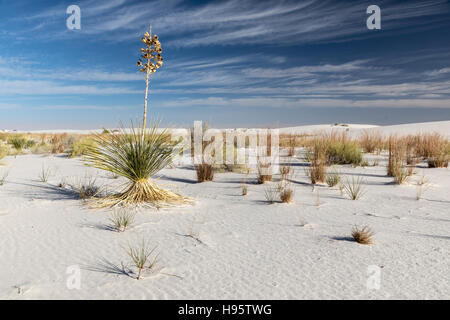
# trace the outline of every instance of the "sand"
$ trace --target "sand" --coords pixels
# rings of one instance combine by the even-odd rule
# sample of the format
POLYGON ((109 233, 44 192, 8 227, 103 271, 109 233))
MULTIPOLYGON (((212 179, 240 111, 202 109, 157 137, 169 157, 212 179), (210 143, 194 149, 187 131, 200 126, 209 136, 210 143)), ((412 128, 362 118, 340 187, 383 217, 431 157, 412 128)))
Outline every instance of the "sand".
MULTIPOLYGON (((63 156, 22 155, 3 159, 0 173, 10 171, 6 183, 0 187, 0 299, 402 299, 450 299, 450 169, 418 168, 410 183, 396 186, 385 173, 385 156, 367 155, 370 164, 377 157, 380 161, 378 166, 362 167, 340 166, 335 167, 345 176, 363 175, 366 185, 365 195, 355 202, 340 195, 340 190, 323 185, 313 188, 305 175, 301 150, 296 150, 300 156, 293 158, 295 198, 292 204, 267 204, 264 195, 265 185, 255 185, 256 175, 252 172, 248 178, 248 196, 242 197, 240 184, 244 175, 236 173, 218 173, 214 182, 196 183, 192 165, 180 165, 173 169, 164 169, 159 176, 160 185, 196 199, 195 205, 158 210, 141 208, 132 227, 123 234, 110 230, 108 218, 111 210, 91 210, 69 190, 56 187, 63 180, 73 185, 88 175, 95 177, 97 184, 113 188, 124 181, 83 165, 80 159, 69 159, 63 156), (144 239, 160 253, 158 269, 145 273, 143 280, 136 280, 136 274, 124 249, 130 244, 136 244, 144 239), (375 232, 375 243, 369 246, 356 243, 349 237, 353 225, 369 225, 375 232), (429 182, 421 200, 416 200, 416 182, 424 174, 429 182), (68 287, 67 282, 79 267, 80 289, 68 287), (39 181, 38 176, 43 166, 51 169, 52 174, 47 183, 39 181), (369 285, 373 268, 380 271, 379 288, 369 285), (321 197, 317 207, 317 191, 321 197)), ((429 125, 426 130, 446 132, 450 121, 429 125)), ((414 130, 417 125, 402 125, 403 132, 414 130)))

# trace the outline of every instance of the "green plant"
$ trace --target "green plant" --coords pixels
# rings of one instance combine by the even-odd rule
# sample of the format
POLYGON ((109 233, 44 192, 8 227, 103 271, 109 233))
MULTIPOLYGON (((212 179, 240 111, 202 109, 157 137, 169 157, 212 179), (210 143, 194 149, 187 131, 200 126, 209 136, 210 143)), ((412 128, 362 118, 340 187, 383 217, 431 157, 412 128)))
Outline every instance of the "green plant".
POLYGON ((13 135, 15 136, 11 136, 8 140, 8 143, 14 147, 15 150, 16 148, 16 154, 18 154, 26 147, 27 141, 25 137, 18 135, 13 135))
POLYGON ((93 206, 100 207, 112 207, 118 205, 134 205, 145 204, 157 206, 168 204, 183 203, 190 202, 190 199, 173 192, 160 189, 150 178, 169 164, 177 153, 178 142, 171 141, 170 136, 165 130, 158 131, 156 124, 155 124, 145 132, 139 126, 136 130, 131 124, 131 133, 127 133, 123 128, 119 134, 98 134, 94 136, 95 146, 89 146, 83 161, 89 165, 126 178, 128 182, 122 191, 99 199, 93 206))
POLYGON ((124 232, 134 221, 135 217, 135 213, 127 210, 123 208, 121 208, 113 211, 114 212, 110 215, 109 219, 113 224, 114 228, 119 232, 124 232))
POLYGON ((343 190, 351 200, 356 200, 360 199, 365 192, 365 190, 364 179, 361 177, 355 178, 353 175, 351 180, 347 178, 346 179, 344 183, 342 184, 343 188, 343 190))
POLYGON ((327 151, 327 162, 330 164, 347 164, 360 165, 363 159, 361 149, 358 143, 353 141, 334 141, 329 144, 327 151))
POLYGON ((327 173, 326 178, 326 183, 327 183, 329 187, 333 187, 339 184, 341 180, 341 177, 339 172, 335 170, 336 171, 334 171, 327 173))
POLYGON ((79 140, 73 142, 69 151, 69 157, 75 157, 85 155, 87 152, 89 147, 95 147, 95 141, 92 139, 87 138, 79 140))
POLYGON ((154 268, 157 262, 158 254, 152 260, 150 258, 156 249, 156 246, 152 249, 149 248, 147 243, 143 239, 141 245, 133 246, 129 245, 126 251, 135 266, 138 270, 137 280, 141 279, 142 271, 146 269, 150 270, 154 268), (149 265, 146 267, 148 261, 149 265))
POLYGON ((49 168, 47 168, 43 165, 40 172, 38 177, 41 182, 47 182, 49 177, 50 177, 51 173, 51 169, 49 168))

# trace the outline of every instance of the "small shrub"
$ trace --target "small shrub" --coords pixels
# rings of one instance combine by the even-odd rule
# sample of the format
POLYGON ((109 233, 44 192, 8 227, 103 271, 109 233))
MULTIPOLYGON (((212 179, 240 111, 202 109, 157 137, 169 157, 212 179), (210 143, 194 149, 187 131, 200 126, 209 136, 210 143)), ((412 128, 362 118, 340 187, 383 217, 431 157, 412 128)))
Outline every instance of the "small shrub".
POLYGON ((69 157, 76 157, 86 155, 88 150, 91 148, 95 148, 96 144, 94 140, 93 139, 85 138, 87 139, 83 139, 73 142, 69 151, 69 157))
POLYGON ((16 154, 18 154, 26 147, 27 141, 25 137, 18 135, 14 135, 8 139, 8 143, 13 146, 16 151, 16 154))
POLYGON ((331 142, 328 147, 327 152, 327 160, 328 164, 347 164, 360 165, 363 159, 361 149, 358 143, 353 141, 345 141, 341 142, 335 141, 337 142, 331 142))
POLYGON ((370 227, 366 226, 360 228, 356 226, 352 229, 353 230, 351 234, 354 240, 359 243, 362 244, 368 245, 373 243, 373 239, 374 233, 370 227))
POLYGON ((113 212, 109 218, 109 219, 112 223, 115 229, 119 232, 124 232, 134 221, 135 217, 135 213, 127 210, 123 208, 121 208, 113 211, 113 212))
POLYGON ((214 175, 214 165, 205 163, 201 163, 203 164, 199 164, 195 165, 195 168, 197 176, 197 180, 199 183, 207 181, 213 181, 214 175))
POLYGON ((326 183, 327 183, 329 187, 333 187, 339 184, 341 180, 341 177, 339 173, 340 172, 334 171, 330 172, 326 175, 326 183))
POLYGON ((355 178, 353 175, 351 180, 347 178, 343 184, 342 183, 343 189, 343 190, 351 200, 357 200, 361 198, 364 193, 365 189, 364 184, 364 179, 361 177, 355 178))

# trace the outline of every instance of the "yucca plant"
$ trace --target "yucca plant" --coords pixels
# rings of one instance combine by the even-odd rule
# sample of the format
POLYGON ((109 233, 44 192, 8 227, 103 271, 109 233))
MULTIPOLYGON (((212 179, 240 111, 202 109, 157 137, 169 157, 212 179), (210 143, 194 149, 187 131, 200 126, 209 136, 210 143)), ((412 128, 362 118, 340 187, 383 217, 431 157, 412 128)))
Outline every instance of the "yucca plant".
POLYGON ((165 129, 159 132, 155 123, 144 133, 142 127, 134 128, 133 123, 129 132, 122 128, 117 134, 97 134, 94 138, 96 144, 88 147, 84 159, 87 164, 94 167, 125 178, 129 181, 121 192, 97 199, 95 207, 107 207, 145 204, 158 207, 168 204, 183 203, 189 202, 190 199, 173 192, 160 189, 150 178, 171 163, 175 155, 179 152, 178 148, 179 142, 171 141, 170 136, 165 129))

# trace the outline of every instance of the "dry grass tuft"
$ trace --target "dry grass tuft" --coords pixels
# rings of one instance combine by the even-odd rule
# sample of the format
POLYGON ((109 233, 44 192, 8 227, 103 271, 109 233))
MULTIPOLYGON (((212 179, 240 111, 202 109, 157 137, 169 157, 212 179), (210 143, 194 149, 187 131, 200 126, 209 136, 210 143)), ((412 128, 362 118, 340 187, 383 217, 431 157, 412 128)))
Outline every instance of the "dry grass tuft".
POLYGON ((360 228, 356 226, 354 227, 353 227, 351 235, 355 241, 361 244, 370 245, 368 244, 373 244, 374 240, 373 239, 374 233, 373 231, 370 227, 366 226, 360 228))
POLYGON ((214 177, 214 165, 205 163, 201 163, 203 164, 199 164, 195 165, 195 168, 197 176, 197 180, 199 183, 209 181, 213 181, 214 177))

